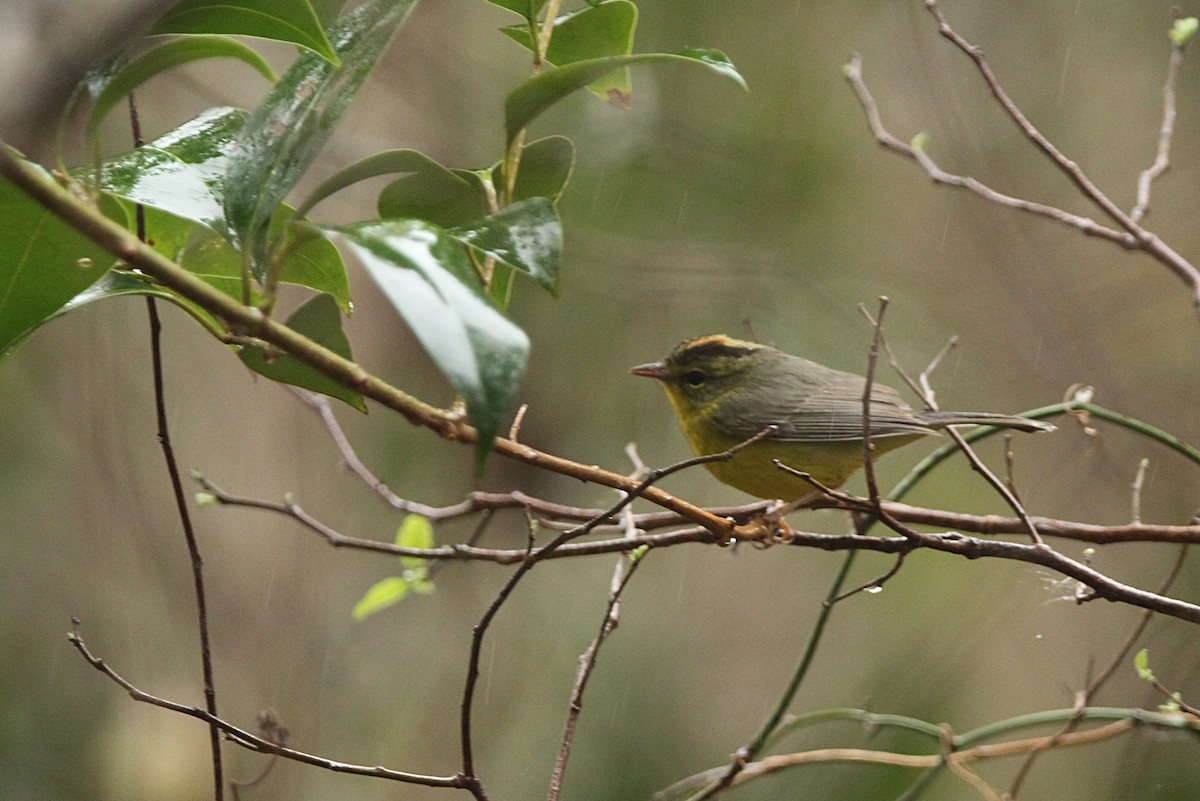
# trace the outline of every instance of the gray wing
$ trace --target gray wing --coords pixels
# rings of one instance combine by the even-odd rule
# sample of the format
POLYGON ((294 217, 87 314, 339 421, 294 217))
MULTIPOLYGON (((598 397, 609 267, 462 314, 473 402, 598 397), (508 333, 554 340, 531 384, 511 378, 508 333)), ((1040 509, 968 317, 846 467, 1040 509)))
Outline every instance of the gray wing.
MULTIPOLYGON (((866 382, 864 378, 855 374, 831 369, 801 358, 780 353, 780 363, 770 370, 759 371, 754 384, 734 392, 722 400, 713 422, 734 436, 748 438, 775 424, 779 430, 773 438, 797 441, 846 441, 862 439, 862 398, 866 382)), ((932 429, 917 418, 895 389, 873 382, 870 411, 872 436, 882 437, 932 433, 932 429)))

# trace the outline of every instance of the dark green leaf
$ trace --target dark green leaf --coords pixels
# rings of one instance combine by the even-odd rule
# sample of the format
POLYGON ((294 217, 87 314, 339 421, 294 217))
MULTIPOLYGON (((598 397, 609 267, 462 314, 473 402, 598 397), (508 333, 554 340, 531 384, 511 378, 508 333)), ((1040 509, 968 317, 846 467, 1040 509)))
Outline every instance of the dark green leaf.
POLYGON ((437 170, 426 170, 406 175, 385 187, 378 198, 377 209, 381 218, 408 218, 423 219, 444 227, 456 225, 478 217, 487 211, 485 196, 477 177, 467 170, 447 170, 439 165, 437 170))
MULTIPOLYGON (((366 412, 366 406, 360 394, 343 386, 307 364, 287 354, 268 354, 253 346, 245 346, 239 355, 247 367, 270 379, 303 388, 341 400, 360 411, 366 412)), ((346 359, 353 359, 349 343, 342 329, 340 312, 333 297, 320 293, 298 308, 286 321, 287 326, 346 359)))
MULTIPOLYGON (((549 63, 560 66, 580 61, 611 56, 627 55, 631 53, 638 14, 636 6, 627 0, 610 0, 561 17, 556 21, 545 57, 549 63)), ((589 90, 601 97, 620 103, 627 100, 631 92, 631 87, 628 68, 622 68, 609 73, 588 85, 589 90)), ((528 25, 505 28, 504 33, 528 49, 534 48, 528 25)))
POLYGON ((619 68, 645 63, 687 63, 703 65, 734 81, 744 89, 746 84, 728 59, 718 51, 704 48, 689 48, 673 54, 659 53, 613 56, 576 62, 539 75, 522 83, 509 94, 505 104, 507 139, 509 143, 535 118, 552 105, 573 92, 584 87, 619 68))
POLYGON ((0 178, 0 353, 6 352, 18 341, 51 318, 77 294, 100 279, 115 262, 113 257, 32 199, 8 180, 0 178))
POLYGON ((443 374, 466 403, 469 418, 478 431, 477 462, 481 470, 505 412, 511 402, 524 371, 529 345, 527 336, 492 306, 460 243, 438 226, 415 220, 385 220, 336 229, 407 323, 443 374))
POLYGON ((205 310, 193 303, 167 290, 152 284, 142 275, 120 270, 111 270, 98 281, 75 297, 54 316, 65 314, 91 302, 108 298, 135 296, 139 295, 157 298, 174 304, 190 315, 213 335, 221 338, 224 333, 222 326, 205 310))
MULTIPOLYGON (((546 197, 556 202, 560 199, 573 171, 575 156, 575 149, 571 139, 555 135, 536 140, 524 146, 521 155, 513 199, 518 200, 534 197, 546 197)), ((498 164, 492 168, 493 181, 498 185, 502 183, 501 173, 502 165, 498 164)))
POLYGON ((518 14, 531 23, 538 17, 547 0, 487 0, 492 4, 514 12, 518 14))
POLYGON ((284 260, 281 276, 282 282, 304 286, 331 295, 337 302, 342 311, 348 314, 353 310, 345 265, 337 249, 319 229, 301 223, 289 224, 294 212, 285 205, 280 208, 273 225, 278 227, 281 245, 284 260))
POLYGON ((272 83, 277 79, 268 64, 253 50, 235 40, 221 36, 190 36, 164 42, 139 55, 109 77, 96 97, 85 128, 85 136, 88 141, 93 140, 102 121, 112 108, 144 82, 170 68, 196 60, 214 58, 235 58, 248 64, 272 83))
POLYGON ((561 226, 553 201, 544 197, 535 197, 515 203, 481 220, 448 230, 455 238, 504 264, 528 275, 553 294, 558 295, 558 269, 563 239, 561 226))
POLYGON ((333 130, 413 4, 413 0, 369 0, 342 17, 329 36, 341 64, 336 67, 311 51, 303 52, 263 102, 250 115, 238 140, 239 149, 228 166, 224 209, 238 245, 260 282, 265 280, 268 267, 268 230, 276 209, 301 177, 333 130))
POLYGON ((180 0, 151 30, 151 34, 216 34, 239 35, 287 42, 313 51, 330 62, 337 63, 337 58, 326 39, 319 16, 307 0, 180 0))
MULTIPOLYGON (((403 173, 421 177, 422 181, 405 183, 406 188, 423 184, 426 188, 418 199, 410 199, 403 190, 395 192, 395 197, 387 200, 389 211, 407 211, 409 207, 437 204, 449 208, 464 205, 476 210, 473 216, 477 216, 483 208, 483 201, 476 186, 418 151, 407 149, 398 149, 380 152, 367 157, 336 173, 315 189, 296 210, 298 214, 304 215, 319 202, 336 192, 359 181, 378 176, 403 173)), ((393 217, 416 217, 442 223, 436 218, 414 213, 384 213, 380 216, 393 217)))

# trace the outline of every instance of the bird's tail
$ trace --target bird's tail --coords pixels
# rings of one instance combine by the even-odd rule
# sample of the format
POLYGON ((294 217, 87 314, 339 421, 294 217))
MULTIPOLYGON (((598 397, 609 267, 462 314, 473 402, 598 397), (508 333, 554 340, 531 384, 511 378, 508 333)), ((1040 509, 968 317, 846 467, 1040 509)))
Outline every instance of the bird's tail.
POLYGON ((930 411, 924 411, 917 414, 921 421, 934 428, 942 428, 955 425, 977 425, 1003 427, 1029 432, 1053 431, 1057 428, 1052 424, 1037 420, 1009 415, 988 413, 973 413, 930 411))

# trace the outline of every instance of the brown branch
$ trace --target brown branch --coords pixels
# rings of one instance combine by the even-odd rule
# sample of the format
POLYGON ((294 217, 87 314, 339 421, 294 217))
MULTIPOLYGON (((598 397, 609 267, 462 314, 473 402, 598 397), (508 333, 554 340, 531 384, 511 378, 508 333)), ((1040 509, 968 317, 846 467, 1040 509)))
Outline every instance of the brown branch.
MULTIPOLYGON (((1059 733, 1052 737, 1045 747, 1031 750, 1028 754, 1012 780, 1007 794, 1010 799, 1016 799, 1021 787, 1041 753, 1056 746, 1062 737, 1068 736, 1082 724, 1084 711, 1092 702, 1098 692, 1111 678, 1125 661, 1153 618, 1153 612, 1146 610, 1124 642, 1110 661, 1108 667, 1081 692, 1076 697, 1076 712, 1059 733)), ((1168 591, 1180 573, 1188 551, 1187 546, 1181 546, 1175 560, 1155 592, 1161 596, 1168 591)))
POLYGON ((1076 229, 1085 235, 1107 239, 1127 248, 1133 246, 1130 237, 1122 231, 1102 225, 1091 219, 1048 205, 1026 200, 1001 193, 972 177, 953 174, 943 170, 928 156, 923 147, 902 141, 889 132, 883 124, 877 105, 862 76, 862 58, 855 53, 844 68, 844 72, 856 94, 867 117, 868 126, 877 142, 883 147, 918 163, 935 183, 964 188, 991 202, 1050 219, 1076 229))
POLYGON ((580 658, 568 708, 568 713, 558 755, 553 769, 547 801, 557 801, 560 795, 562 781, 571 750, 578 718, 582 711, 583 695, 590 677, 594 669, 599 650, 618 625, 621 595, 641 561, 628 560, 623 557, 618 563, 614 577, 614 583, 599 631, 580 658))
MULTIPOLYGON (((189 557, 195 601, 203 687, 206 711, 216 718, 218 713, 203 563, 172 442, 166 407, 162 346, 162 326, 155 299, 148 295, 145 299, 149 330, 157 437, 172 490, 172 495, 189 557)), ((219 729, 210 723, 209 740, 215 801, 223 801, 225 785, 219 729)), ((134 148, 141 148, 144 144, 136 99, 131 92, 127 98, 134 148)), ((140 243, 147 243, 145 207, 139 203, 135 205, 136 235, 140 243)))
POLYGON ((1167 73, 1163 88, 1163 113, 1155 158, 1151 165, 1141 172, 1138 179, 1135 205, 1130 213, 1130 218, 1135 222, 1140 222, 1149 211, 1152 182, 1166 172, 1170 166, 1170 150, 1176 116, 1176 95, 1175 88, 1186 44, 1174 42, 1169 59, 1167 73))
POLYGON ((1052 206, 1005 195, 972 178, 944 172, 926 153, 920 143, 905 143, 888 132, 882 121, 877 104, 863 81, 861 57, 854 55, 844 70, 866 114, 869 127, 877 141, 884 147, 919 163, 935 183, 965 188, 992 202, 1051 219, 1076 229, 1086 235, 1107 239, 1126 249, 1143 251, 1165 266, 1186 284, 1192 292, 1193 304, 1200 308, 1200 270, 1153 233, 1142 227, 1136 219, 1126 214, 1092 182, 1079 166, 1060 151, 1028 120, 1007 94, 992 71, 981 49, 967 41, 949 25, 935 0, 925 0, 925 5, 937 22, 939 32, 970 58, 993 96, 1024 135, 1065 174, 1085 198, 1095 205, 1116 223, 1116 229, 1052 206))
MULTIPOLYGON (((243 305, 145 245, 127 231, 75 197, 42 170, 24 159, 0 140, 0 173, 49 210, 96 244, 166 288, 195 303, 223 321, 232 333, 257 337, 287 353, 343 385, 401 414, 412 424, 432 430, 446 440, 470 443, 476 441, 477 433, 460 411, 436 408, 392 386, 355 363, 318 344, 253 307, 243 305)), ((502 456, 551 472, 627 492, 638 492, 638 482, 620 474, 553 455, 507 439, 497 438, 492 450, 502 456)), ((640 493, 654 503, 706 528, 719 539, 727 539, 735 534, 735 524, 655 488, 647 487, 640 493)))
MULTIPOLYGON (((949 754, 909 754, 854 748, 832 748, 789 754, 769 756, 748 765, 732 784, 737 785, 773 772, 804 764, 839 761, 847 761, 889 765, 908 768, 927 769, 938 767, 945 761, 958 764, 965 764, 979 760, 1020 755, 1039 748, 1044 749, 1053 736, 1048 736, 982 745, 949 754)), ((1128 718, 1065 736, 1054 745, 1059 747, 1089 744, 1106 740, 1132 730, 1138 724, 1134 719, 1128 718)))
POLYGON ((92 654, 79 634, 79 621, 72 619, 73 627, 67 638, 88 663, 124 689, 133 699, 198 719, 225 732, 235 744, 256 752, 275 755, 336 772, 360 775, 434 787, 468 789, 465 779, 462 775, 442 776, 426 775, 394 770, 380 766, 365 766, 342 762, 292 749, 242 729, 202 709, 172 701, 144 692, 118 674, 102 659, 92 654))

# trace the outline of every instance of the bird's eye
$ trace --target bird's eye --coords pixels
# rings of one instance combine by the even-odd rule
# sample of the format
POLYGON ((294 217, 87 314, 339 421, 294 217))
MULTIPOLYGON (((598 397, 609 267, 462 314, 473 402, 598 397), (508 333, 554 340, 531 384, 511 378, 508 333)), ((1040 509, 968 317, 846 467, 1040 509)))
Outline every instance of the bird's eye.
POLYGON ((707 377, 704 371, 696 369, 686 372, 683 376, 683 378, 686 383, 693 387, 698 386, 704 383, 707 377))

